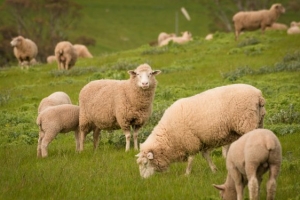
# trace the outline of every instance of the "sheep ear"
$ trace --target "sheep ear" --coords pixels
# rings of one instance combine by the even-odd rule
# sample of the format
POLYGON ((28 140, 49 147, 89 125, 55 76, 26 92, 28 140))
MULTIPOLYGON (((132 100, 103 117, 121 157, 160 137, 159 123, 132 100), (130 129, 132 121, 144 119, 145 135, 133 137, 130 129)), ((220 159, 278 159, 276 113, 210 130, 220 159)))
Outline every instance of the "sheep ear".
POLYGON ((155 76, 156 75, 160 74, 162 72, 159 70, 155 70, 150 73, 155 76))
POLYGON ((213 186, 217 189, 222 191, 225 190, 225 186, 223 185, 217 185, 213 184, 213 186))
POLYGON ((137 73, 133 70, 129 70, 128 73, 129 74, 133 76, 137 75, 135 74, 137 73))
POLYGON ((154 159, 153 158, 153 154, 154 153, 150 152, 147 154, 147 158, 150 160, 154 159))
POLYGON ((140 153, 139 153, 135 155, 135 157, 139 157, 140 155, 140 153))

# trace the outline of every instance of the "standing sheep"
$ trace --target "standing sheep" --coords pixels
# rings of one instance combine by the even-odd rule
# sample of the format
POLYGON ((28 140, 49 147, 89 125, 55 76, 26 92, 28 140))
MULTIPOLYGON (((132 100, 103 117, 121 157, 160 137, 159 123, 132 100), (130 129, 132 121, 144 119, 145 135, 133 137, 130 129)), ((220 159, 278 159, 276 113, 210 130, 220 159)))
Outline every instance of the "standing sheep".
POLYGON ((175 42, 173 43, 183 44, 188 42, 192 40, 192 34, 190 32, 186 31, 182 33, 182 36, 178 37, 174 36, 176 37, 170 37, 162 41, 159 45, 159 46, 163 46, 166 45, 171 41, 175 42))
POLYGON ((139 166, 141 176, 145 178, 149 177, 156 171, 160 172, 166 170, 171 162, 191 160, 191 157, 199 152, 207 153, 211 149, 226 145, 236 140, 242 135, 252 130, 263 126, 263 120, 265 113, 264 105, 265 101, 260 90, 252 86, 244 84, 234 84, 232 85, 224 86, 211 89, 191 97, 181 99, 177 101, 167 109, 158 124, 147 138, 145 142, 140 145, 140 152, 137 156, 137 162, 139 166))
POLYGON ((58 69, 63 69, 68 70, 72 68, 75 64, 77 60, 77 54, 75 49, 71 43, 67 41, 63 41, 61 42, 60 42, 56 45, 54 53, 55 53, 56 59, 58 65, 58 69))
POLYGON ((233 16, 233 20, 235 29, 235 39, 237 40, 241 31, 243 31, 250 30, 248 31, 256 30, 260 28, 263 34, 266 27, 267 27, 271 26, 279 17, 282 13, 285 13, 285 8, 280 4, 273 4, 269 10, 249 11, 241 11, 237 13, 233 16))
POLYGON ((55 92, 44 98, 41 101, 38 108, 38 113, 42 112, 45 109, 51 106, 54 106, 64 104, 72 104, 70 97, 64 92, 62 92, 58 91, 60 92, 55 92))
POLYGON ((44 110, 39 114, 37 118, 36 123, 39 127, 39 135, 37 151, 37 157, 47 157, 48 153, 47 148, 49 144, 57 135, 59 133, 66 133, 71 131, 75 131, 76 146, 76 150, 79 150, 79 137, 78 133, 79 117, 79 106, 68 104, 66 104, 49 107, 44 110))
POLYGON ((92 54, 89 52, 88 48, 84 45, 78 44, 74 44, 73 47, 75 48, 77 55, 78 58, 93 58, 92 54))
POLYGON ((250 200, 254 200, 259 199, 259 192, 263 174, 269 170, 269 179, 267 182, 267 200, 275 200, 276 183, 276 179, 280 172, 282 157, 282 151, 280 142, 274 133, 266 129, 256 129, 242 136, 236 141, 232 143, 227 154, 226 167, 228 171, 226 182, 222 185, 214 185, 215 188, 219 189, 222 199, 235 200, 243 200, 243 189, 248 183, 249 194, 250 200))
POLYGON ((134 148, 138 150, 138 130, 143 126, 150 116, 152 111, 152 103, 155 95, 155 91, 157 83, 155 76, 160 74, 161 70, 152 70, 148 64, 142 64, 134 70, 129 70, 130 78, 129 80, 100 80, 92 81, 82 88, 79 95, 80 115, 79 123, 80 129, 80 150, 83 150, 83 145, 86 135, 94 128, 94 149, 98 146, 99 135, 101 130, 115 130, 121 128, 124 132, 126 139, 126 151, 130 150, 130 137, 131 139, 130 129, 132 128, 134 132, 133 134, 134 138, 134 148))
POLYGON ((31 40, 23 37, 24 36, 20 36, 13 38, 13 40, 11 42, 11 46, 13 47, 13 51, 15 56, 18 60, 19 64, 22 68, 23 70, 23 66, 27 66, 28 68, 28 65, 34 64, 35 59, 38 53, 38 49, 36 44, 31 40))
POLYGON ((157 39, 158 45, 160 45, 162 41, 168 38, 172 37, 176 37, 176 34, 175 33, 171 33, 169 34, 165 32, 161 32, 158 37, 158 41, 157 39))

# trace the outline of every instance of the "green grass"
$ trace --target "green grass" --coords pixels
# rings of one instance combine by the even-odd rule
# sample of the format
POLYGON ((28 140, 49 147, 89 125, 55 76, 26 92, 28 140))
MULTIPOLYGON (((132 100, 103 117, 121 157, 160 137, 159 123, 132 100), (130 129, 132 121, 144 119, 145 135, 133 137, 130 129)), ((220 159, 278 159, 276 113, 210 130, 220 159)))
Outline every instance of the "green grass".
MULTIPOLYGON (((265 127, 272 130, 278 135, 283 147, 283 157, 282 170, 278 180, 277 199, 300 199, 299 193, 300 153, 299 145, 300 123, 300 64, 299 57, 300 35, 288 36, 283 32, 267 32, 263 35, 258 32, 248 32, 242 35, 239 41, 235 42, 232 34, 217 32, 213 41, 207 41, 196 35, 194 41, 182 46, 173 44, 160 48, 143 45, 130 50, 99 55, 92 59, 79 59, 74 68, 69 71, 58 71, 56 64, 41 64, 24 71, 17 66, 0 69, 0 164, 1 168, 0 179, 0 199, 77 199, 81 198, 90 199, 94 198, 111 199, 219 199, 218 191, 211 187, 213 183, 223 183, 226 176, 225 163, 220 148, 213 152, 213 160, 220 170, 215 175, 211 173, 207 163, 198 155, 195 161, 192 173, 188 178, 184 176, 186 163, 173 163, 167 173, 158 174, 146 180, 140 177, 134 151, 125 153, 125 140, 121 131, 116 131, 112 134, 104 133, 98 150, 93 153, 91 135, 87 139, 84 152, 76 153, 73 133, 59 135, 49 146, 49 157, 45 159, 37 159, 36 154, 38 131, 35 121, 40 100, 54 91, 64 91, 69 94, 74 104, 78 104, 78 95, 82 87, 92 80, 104 78, 128 79, 127 70, 134 68, 141 63, 148 62, 153 68, 163 70, 157 78, 158 85, 153 106, 153 113, 148 123, 141 130, 140 135, 141 143, 148 136, 161 117, 165 109, 178 99, 196 94, 213 87, 235 83, 247 83, 261 89, 266 100, 266 110, 265 127)), ((265 178, 260 198, 265 199, 265 178)))

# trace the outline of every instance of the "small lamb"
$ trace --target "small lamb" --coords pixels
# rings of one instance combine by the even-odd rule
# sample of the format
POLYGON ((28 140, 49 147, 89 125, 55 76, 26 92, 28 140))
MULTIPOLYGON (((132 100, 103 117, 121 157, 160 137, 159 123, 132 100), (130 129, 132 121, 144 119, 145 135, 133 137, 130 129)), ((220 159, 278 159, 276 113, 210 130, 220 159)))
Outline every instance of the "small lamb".
POLYGON ((13 38, 13 40, 11 42, 11 46, 14 47, 13 50, 15 56, 18 60, 19 64, 22 68, 23 70, 23 66, 29 67, 28 66, 28 65, 35 64, 35 59, 38 53, 38 49, 36 44, 31 40, 23 37, 24 36, 20 36, 13 38))
POLYGON ((77 55, 78 58, 93 58, 93 55, 91 54, 86 46, 81 44, 74 44, 73 47, 75 48, 77 55))
POLYGON ((175 43, 182 44, 186 43, 192 40, 192 34, 188 31, 186 31, 182 33, 182 36, 178 37, 174 36, 176 37, 168 37, 168 38, 164 40, 159 43, 159 46, 163 46, 168 44, 171 41, 175 43))
POLYGON ((64 92, 58 91, 59 92, 55 92, 44 98, 41 101, 38 108, 38 113, 42 112, 42 111, 48 107, 53 106, 64 104, 72 104, 70 97, 64 92))
POLYGON ((138 150, 138 131, 146 122, 149 118, 152 112, 152 104, 154 99, 157 82, 155 78, 156 75, 160 74, 161 70, 152 70, 148 64, 142 64, 134 70, 129 70, 130 79, 126 80, 99 80, 93 81, 84 86, 80 92, 79 96, 80 114, 80 151, 82 151, 84 140, 87 134, 92 130, 94 131, 94 148, 98 147, 99 135, 101 130, 113 130, 122 129, 126 138, 126 146, 125 150, 128 151, 130 148, 131 129, 133 129, 134 143, 134 148, 138 150))
POLYGON ((169 34, 165 32, 161 32, 158 36, 157 43, 158 41, 158 45, 160 45, 162 41, 168 38, 172 37, 176 37, 176 34, 175 33, 171 33, 169 34))
POLYGON ((37 157, 47 157, 48 155, 47 147, 57 135, 59 133, 66 133, 71 131, 75 131, 76 146, 76 150, 80 149, 79 148, 79 137, 78 133, 79 117, 79 106, 74 105, 70 104, 64 104, 60 105, 49 107, 44 110, 39 114, 37 118, 36 123, 39 127, 39 135, 37 151, 37 157))
POLYGON ((243 200, 243 189, 248 183, 249 195, 250 200, 254 200, 259 199, 259 192, 263 174, 269 171, 269 179, 267 182, 267 199, 271 200, 275 199, 276 183, 276 179, 280 171, 282 159, 282 148, 279 140, 272 131, 265 129, 257 129, 247 133, 231 144, 227 155, 226 166, 228 172, 226 182, 222 185, 213 185, 216 189, 220 190, 221 197, 225 200, 243 200))
POLYGON ((269 10, 249 11, 241 11, 235 14, 232 19, 234 23, 235 31, 235 40, 237 40, 241 31, 249 30, 249 31, 253 30, 262 29, 261 30, 263 34, 266 28, 266 27, 270 27, 279 17, 282 13, 285 13, 285 8, 280 4, 273 4, 269 10))

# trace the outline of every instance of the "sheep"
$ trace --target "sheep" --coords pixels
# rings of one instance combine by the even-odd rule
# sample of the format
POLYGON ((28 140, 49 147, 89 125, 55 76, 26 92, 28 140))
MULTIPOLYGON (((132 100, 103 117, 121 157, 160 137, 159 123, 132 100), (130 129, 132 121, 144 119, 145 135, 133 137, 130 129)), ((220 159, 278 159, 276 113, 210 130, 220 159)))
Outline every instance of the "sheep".
POLYGON ((89 52, 88 48, 84 45, 78 44, 74 44, 73 47, 75 48, 77 55, 78 58, 93 58, 92 54, 89 52))
POLYGON ((248 31, 255 30, 256 30, 260 28, 263 34, 266 27, 267 27, 271 26, 279 17, 282 13, 285 13, 285 8, 280 4, 273 4, 269 10, 249 11, 241 11, 235 14, 232 19, 234 23, 235 31, 235 40, 238 40, 239 35, 241 31, 250 30, 248 31))
POLYGON ((51 55, 47 57, 47 63, 50 63, 48 64, 56 62, 56 56, 55 55, 51 55))
POLYGON ((79 126, 79 106, 70 104, 64 104, 60 105, 49 107, 42 111, 38 116, 35 123, 39 126, 39 136, 37 150, 37 157, 47 157, 48 155, 47 147, 57 135, 59 133, 67 133, 71 131, 75 132, 76 145, 76 149, 79 150, 78 124, 79 126))
POLYGON ((158 36, 157 42, 159 46, 160 45, 162 41, 168 38, 172 37, 176 37, 176 34, 175 33, 171 33, 169 34, 165 32, 161 32, 158 36))
POLYGON ((59 92, 55 92, 44 98, 41 101, 38 108, 38 113, 42 112, 45 109, 51 106, 54 106, 64 104, 72 104, 70 97, 64 92, 58 91, 59 92))
POLYGON ((231 145, 228 152, 226 162, 226 167, 228 171, 226 182, 221 185, 217 185, 213 184, 214 187, 219 190, 222 197, 222 199, 235 200, 235 199, 242 200, 243 198, 243 190, 248 183, 249 195, 249 200, 259 199, 259 192, 263 174, 269 171, 269 179, 267 182, 267 199, 271 200, 275 199, 276 183, 276 179, 280 172, 282 157, 282 148, 279 140, 272 131, 265 129, 256 129, 244 135, 234 142, 231 145))
POLYGON ((13 51, 15 56, 18 60, 18 62, 22 69, 23 69, 23 66, 27 66, 28 68, 28 65, 34 64, 35 59, 38 53, 38 48, 36 44, 31 40, 22 36, 16 36, 11 42, 11 46, 13 47, 13 51))
POLYGON ((137 164, 139 165, 140 175, 144 178, 148 178, 156 172, 161 172, 166 170, 172 162, 188 160, 190 165, 194 155, 200 152, 205 155, 208 162, 211 165, 208 152, 215 148, 229 144, 237 139, 242 135, 256 128, 263 127, 263 119, 266 112, 264 107, 265 101, 260 90, 250 85, 244 84, 232 84, 234 85, 223 86, 208 90, 194 96, 180 99, 175 102, 166 110, 158 124, 153 130, 144 143, 140 144, 140 151, 137 155, 137 164))
POLYGON ((206 35, 205 40, 212 40, 213 38, 213 34, 211 32, 210 34, 206 35))
POLYGON ((163 46, 168 44, 171 40, 172 41, 175 43, 182 44, 187 43, 187 42, 192 40, 192 34, 190 32, 186 31, 182 33, 182 36, 178 37, 170 37, 162 41, 159 45, 159 46, 163 46))
POLYGON ((77 60, 77 54, 75 49, 71 43, 67 41, 63 41, 61 42, 60 42, 56 45, 54 53, 55 53, 56 59, 58 65, 58 69, 63 69, 68 70, 72 68, 75 64, 77 60))
POLYGON ((287 34, 291 35, 292 34, 300 34, 300 28, 298 24, 298 23, 293 21, 292 23, 291 21, 290 27, 287 31, 287 34))
POLYGON ((289 27, 285 24, 279 23, 274 22, 270 27, 266 27, 266 30, 287 30, 288 28, 289 27))
POLYGON ((130 78, 129 80, 98 80, 90 82, 81 89, 79 96, 80 114, 79 118, 80 136, 80 151, 82 151, 85 137, 93 128, 94 132, 94 149, 98 146, 100 130, 111 130, 122 129, 126 138, 126 146, 125 151, 130 150, 130 137, 131 139, 130 129, 132 128, 134 132, 133 134, 134 140, 134 148, 138 150, 138 131, 143 126, 150 116, 152 111, 152 103, 154 99, 157 82, 155 76, 162 72, 159 70, 152 70, 148 64, 142 64, 134 70, 129 70, 130 78))

